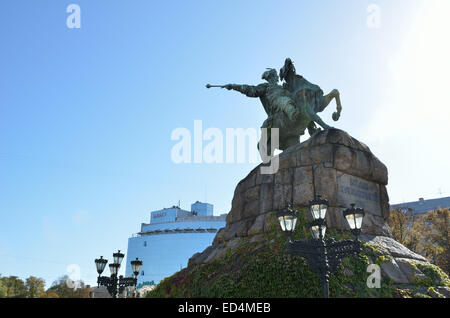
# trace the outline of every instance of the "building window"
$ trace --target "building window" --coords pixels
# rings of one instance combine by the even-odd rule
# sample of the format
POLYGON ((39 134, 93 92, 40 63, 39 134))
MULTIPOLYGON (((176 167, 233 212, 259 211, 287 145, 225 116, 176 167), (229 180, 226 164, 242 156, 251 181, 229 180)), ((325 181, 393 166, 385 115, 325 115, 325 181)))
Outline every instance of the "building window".
POLYGON ((143 270, 141 274, 142 274, 143 277, 144 275, 144 271, 143 270))
POLYGON ((147 242, 145 241, 144 240, 143 246, 146 247, 147 246, 147 242))

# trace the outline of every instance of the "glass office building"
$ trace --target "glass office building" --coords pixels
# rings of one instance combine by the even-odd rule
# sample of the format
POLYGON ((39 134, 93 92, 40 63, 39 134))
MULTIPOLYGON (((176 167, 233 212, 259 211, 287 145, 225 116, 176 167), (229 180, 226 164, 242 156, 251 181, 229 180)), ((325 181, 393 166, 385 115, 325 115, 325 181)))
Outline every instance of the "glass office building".
POLYGON ((147 282, 153 282, 156 284, 164 278, 170 276, 181 269, 187 266, 189 258, 196 253, 201 252, 207 247, 211 245, 214 238, 218 230, 225 226, 225 221, 226 213, 219 216, 214 216, 213 211, 213 205, 197 201, 191 205, 191 211, 184 210, 177 206, 151 212, 150 223, 142 223, 140 231, 129 238, 126 265, 126 276, 132 276, 130 261, 138 258, 143 261, 143 266, 138 277, 138 285, 147 282))

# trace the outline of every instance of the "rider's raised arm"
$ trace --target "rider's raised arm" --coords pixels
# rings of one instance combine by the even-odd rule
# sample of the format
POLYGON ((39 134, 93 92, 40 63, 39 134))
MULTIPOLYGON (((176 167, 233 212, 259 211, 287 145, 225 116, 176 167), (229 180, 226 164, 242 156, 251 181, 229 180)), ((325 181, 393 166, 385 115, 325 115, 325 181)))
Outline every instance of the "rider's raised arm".
POLYGON ((239 92, 249 97, 260 97, 264 95, 266 90, 267 84, 260 84, 256 86, 241 84, 243 85, 237 84, 230 84, 226 86, 227 89, 231 89, 239 92))

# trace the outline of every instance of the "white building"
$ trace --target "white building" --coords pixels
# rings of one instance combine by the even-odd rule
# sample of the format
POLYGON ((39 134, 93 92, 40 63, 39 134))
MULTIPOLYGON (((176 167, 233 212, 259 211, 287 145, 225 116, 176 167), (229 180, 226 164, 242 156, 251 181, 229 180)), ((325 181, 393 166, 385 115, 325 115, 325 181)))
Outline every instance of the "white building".
POLYGON ((138 276, 138 284, 152 281, 156 284, 164 278, 170 276, 186 266, 189 259, 193 254, 203 251, 206 247, 210 246, 218 230, 225 226, 225 221, 226 213, 219 216, 213 216, 213 205, 197 201, 191 205, 191 211, 184 210, 177 206, 156 211, 151 212, 150 224, 142 223, 140 232, 133 235, 128 241, 128 247, 126 264, 126 276, 132 276, 132 272, 130 262, 138 258, 144 262, 140 273, 138 276))

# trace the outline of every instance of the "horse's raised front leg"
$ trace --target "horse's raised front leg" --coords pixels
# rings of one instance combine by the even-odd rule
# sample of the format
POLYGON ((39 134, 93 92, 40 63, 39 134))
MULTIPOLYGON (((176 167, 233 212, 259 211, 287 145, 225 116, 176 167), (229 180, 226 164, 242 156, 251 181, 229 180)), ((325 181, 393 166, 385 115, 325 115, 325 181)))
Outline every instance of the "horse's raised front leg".
POLYGON ((332 117, 334 121, 337 121, 339 119, 342 108, 340 98, 340 94, 338 90, 337 89, 333 89, 330 93, 324 96, 324 103, 322 107, 322 110, 326 108, 333 99, 337 100, 336 101, 337 107, 337 111, 333 113, 332 117))

